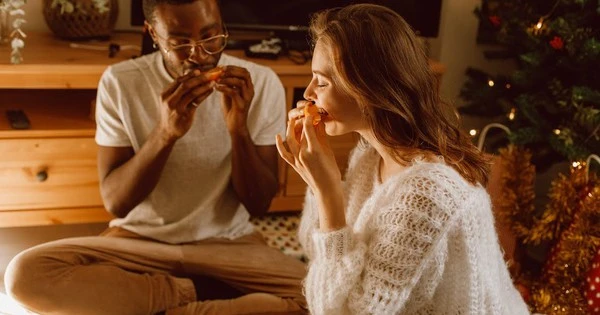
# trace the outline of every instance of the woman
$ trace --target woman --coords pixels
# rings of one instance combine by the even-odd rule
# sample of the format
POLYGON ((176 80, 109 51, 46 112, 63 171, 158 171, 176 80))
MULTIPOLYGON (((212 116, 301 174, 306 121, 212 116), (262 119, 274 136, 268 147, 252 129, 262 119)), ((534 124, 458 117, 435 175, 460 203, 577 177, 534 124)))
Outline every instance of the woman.
POLYGON ((310 259, 309 271, 305 283, 305 292, 311 313, 319 314, 528 314, 528 309, 518 292, 513 286, 499 247, 488 195, 483 187, 487 182, 488 162, 459 129, 456 117, 442 107, 434 78, 430 72, 425 54, 409 25, 396 13, 382 6, 362 4, 320 12, 313 17, 310 29, 315 46, 312 64, 313 77, 298 107, 290 112, 286 142, 277 136, 277 147, 282 158, 296 170, 309 185, 299 237, 310 259), (357 131, 364 141, 352 153, 344 183, 325 135, 340 135, 357 131), (317 109, 305 110, 305 106, 316 106, 321 114, 313 114, 317 109))

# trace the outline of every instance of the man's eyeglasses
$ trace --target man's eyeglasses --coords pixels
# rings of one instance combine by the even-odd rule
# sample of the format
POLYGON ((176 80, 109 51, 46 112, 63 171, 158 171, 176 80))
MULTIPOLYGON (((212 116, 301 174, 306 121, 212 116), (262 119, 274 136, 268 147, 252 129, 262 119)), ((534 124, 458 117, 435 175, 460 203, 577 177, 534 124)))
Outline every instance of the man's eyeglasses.
POLYGON ((184 59, 188 58, 196 52, 194 51, 200 47, 205 54, 214 55, 223 51, 226 47, 229 34, 225 28, 223 34, 219 34, 208 38, 196 41, 189 39, 173 38, 165 39, 155 33, 157 37, 158 37, 166 43, 164 50, 168 54, 172 54, 179 59, 184 59))

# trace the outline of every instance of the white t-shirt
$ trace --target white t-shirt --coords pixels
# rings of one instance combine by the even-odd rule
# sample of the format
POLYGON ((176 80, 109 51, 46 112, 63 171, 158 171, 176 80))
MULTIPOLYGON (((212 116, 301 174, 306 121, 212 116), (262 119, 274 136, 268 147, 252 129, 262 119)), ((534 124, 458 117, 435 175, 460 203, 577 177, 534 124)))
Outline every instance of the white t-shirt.
MULTIPOLYGON (((194 124, 185 136, 177 141, 162 172, 158 183, 152 193, 138 205, 124 218, 111 220, 110 226, 118 226, 142 235, 168 243, 182 243, 213 237, 236 238, 252 232, 254 228, 249 221, 249 213, 239 201, 230 184, 232 167, 231 156, 231 139, 227 129, 221 107, 221 93, 215 91, 197 108, 194 124)), ((133 147, 135 153, 139 151, 156 125, 159 118, 160 94, 173 80, 164 67, 162 56, 158 52, 132 60, 126 61, 110 66, 104 73, 99 83, 96 108, 96 143, 102 146, 117 147, 133 147)), ((234 65, 246 68, 250 73, 255 89, 255 95, 249 110, 248 129, 255 145, 275 145, 275 134, 284 134, 286 115, 284 89, 278 77, 270 68, 223 54, 218 65, 234 65)))

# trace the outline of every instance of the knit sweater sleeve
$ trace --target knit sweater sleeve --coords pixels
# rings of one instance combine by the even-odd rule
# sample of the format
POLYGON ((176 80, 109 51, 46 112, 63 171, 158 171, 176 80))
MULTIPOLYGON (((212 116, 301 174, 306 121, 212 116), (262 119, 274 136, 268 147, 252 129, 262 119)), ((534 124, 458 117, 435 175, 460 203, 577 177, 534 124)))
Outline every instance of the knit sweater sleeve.
POLYGON ((312 314, 333 314, 340 313, 367 314, 397 314, 404 309, 409 298, 413 305, 428 298, 425 294, 432 295, 441 278, 446 255, 447 233, 454 216, 452 212, 456 205, 452 205, 448 200, 452 194, 445 188, 434 181, 421 176, 414 176, 403 180, 401 184, 389 187, 386 192, 376 193, 377 200, 364 205, 373 209, 361 209, 374 213, 366 231, 367 237, 358 237, 351 227, 325 233, 315 230, 312 234, 314 256, 305 283, 307 300, 312 314))

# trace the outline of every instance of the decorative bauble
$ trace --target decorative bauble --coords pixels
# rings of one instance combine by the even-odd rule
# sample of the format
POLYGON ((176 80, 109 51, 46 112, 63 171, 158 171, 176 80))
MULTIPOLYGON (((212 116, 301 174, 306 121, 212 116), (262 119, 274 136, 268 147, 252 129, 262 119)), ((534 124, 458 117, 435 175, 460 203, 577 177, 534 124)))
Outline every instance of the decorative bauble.
POLYGON ((585 288, 585 296, 586 302, 588 306, 589 314, 596 315, 600 315, 600 250, 598 250, 595 257, 592 262, 591 267, 586 277, 585 288))

